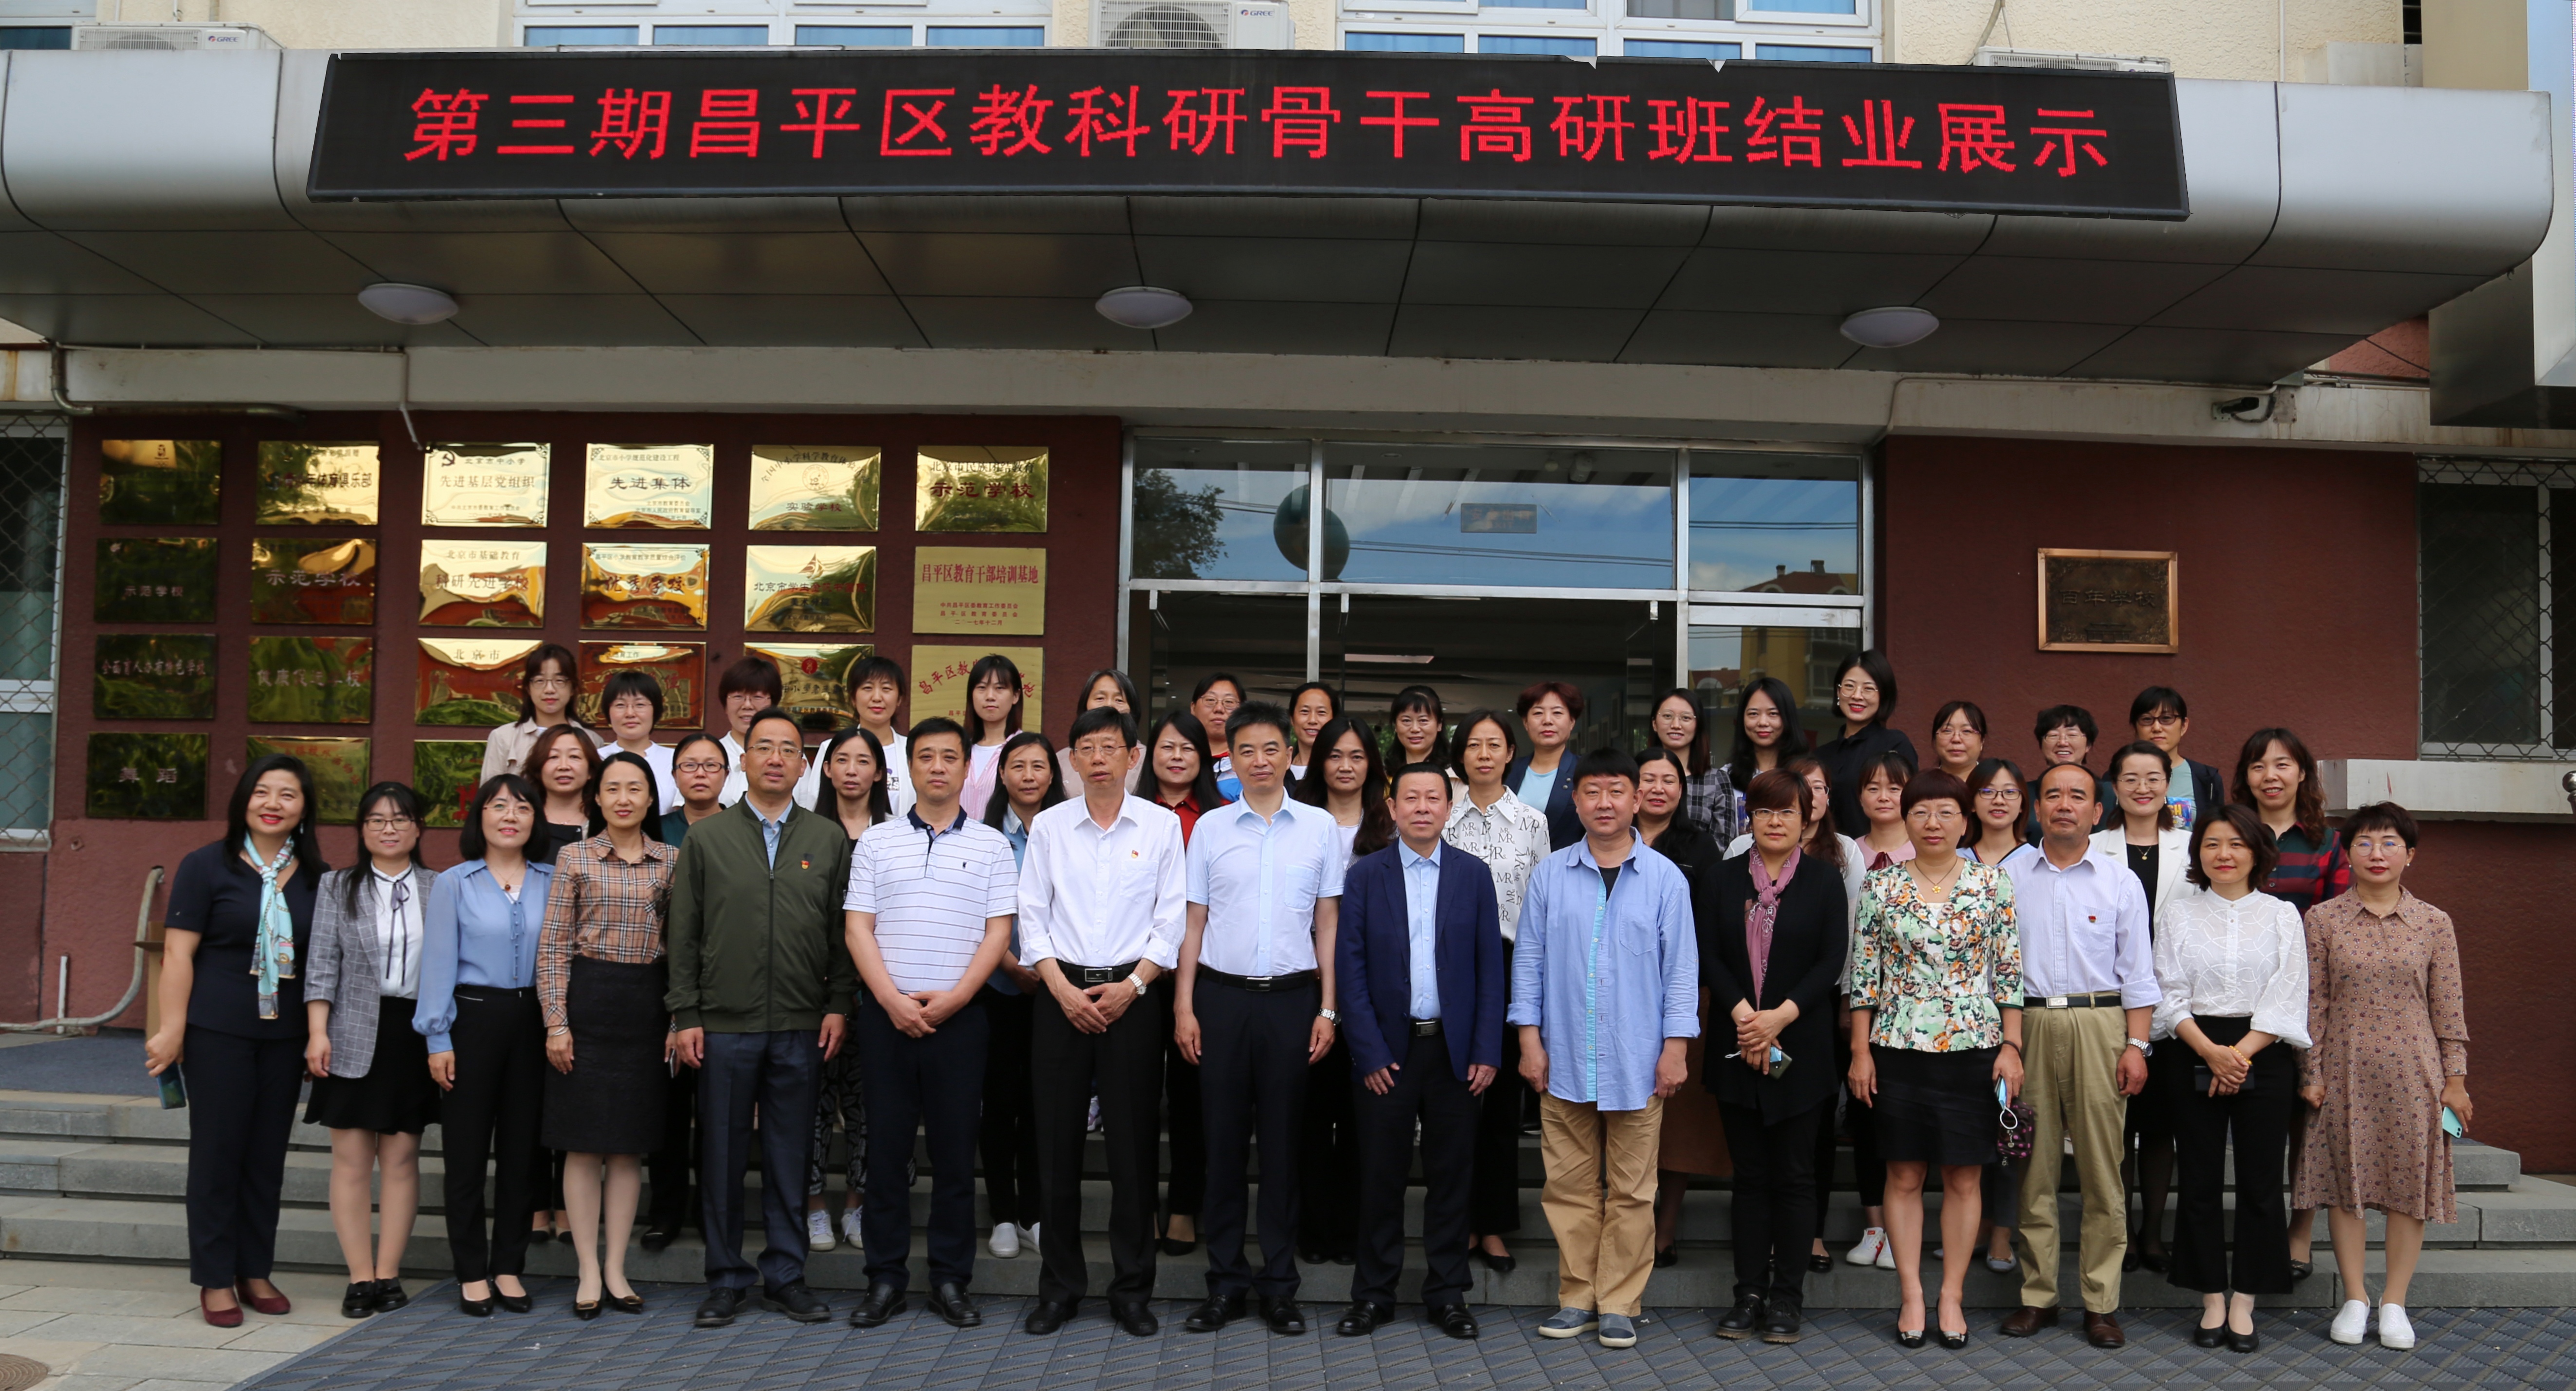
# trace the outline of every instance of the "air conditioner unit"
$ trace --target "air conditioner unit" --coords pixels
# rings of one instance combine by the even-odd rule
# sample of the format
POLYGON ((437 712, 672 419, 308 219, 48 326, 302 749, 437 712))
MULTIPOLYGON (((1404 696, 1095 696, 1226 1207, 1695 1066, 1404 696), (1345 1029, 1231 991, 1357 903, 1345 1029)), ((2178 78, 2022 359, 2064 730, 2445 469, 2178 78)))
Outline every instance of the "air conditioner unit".
POLYGON ((1287 4, 1280 0, 1094 0, 1093 42, 1100 47, 1134 49, 1286 49, 1294 46, 1293 25, 1287 4))
POLYGON ((2173 69, 2172 59, 2159 57, 2062 52, 1996 47, 1979 47, 1971 65, 1992 67, 2057 68, 2103 71, 2170 73, 2173 69))
POLYGON ((257 26, 236 24, 102 23, 72 25, 72 50, 181 51, 239 51, 280 49, 280 45, 257 26))

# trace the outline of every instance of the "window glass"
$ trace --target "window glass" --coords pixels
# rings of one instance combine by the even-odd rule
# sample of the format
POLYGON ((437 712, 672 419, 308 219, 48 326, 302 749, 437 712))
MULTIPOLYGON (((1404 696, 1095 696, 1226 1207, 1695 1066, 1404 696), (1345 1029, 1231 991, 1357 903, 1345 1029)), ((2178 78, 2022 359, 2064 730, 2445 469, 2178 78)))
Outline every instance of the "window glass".
POLYGON ((1747 8, 1756 11, 1838 15, 1853 15, 1857 13, 1858 0, 1748 0, 1747 8))
POLYGON ((1465 51, 1464 35, 1452 33, 1351 32, 1345 35, 1345 50, 1354 51, 1461 53, 1465 51))
POLYGON ((2544 648, 2540 532, 2541 489, 2529 485, 2419 484, 2423 738, 2432 743, 2529 746, 2539 741, 2542 729, 2541 677, 2544 648))
POLYGON ((1673 581, 1671 539, 1673 452, 1617 448, 1327 443, 1326 579, 1394 583, 1669 589, 1673 581))
MULTIPOLYGON (((1483 8, 1534 8, 1584 10, 1588 8, 1587 0, 1482 0, 1483 8)), ((1500 51, 1489 49, 1485 51, 1500 51)))
POLYGON ((1857 460, 1842 457, 1694 452, 1690 503, 1690 589, 1702 591, 1769 592, 1809 595, 1858 594, 1859 489, 1857 460))
POLYGON ((1735 59, 1741 57, 1741 45, 1734 43, 1700 42, 1632 39, 1625 41, 1624 51, 1627 56, 1719 60, 1735 59))
POLYGON ((1019 46, 1039 47, 1045 45, 1045 29, 1039 26, 933 26, 928 27, 928 46, 992 47, 1019 46))
POLYGON ((1630 17, 1711 21, 1735 19, 1735 0, 1627 0, 1627 13, 1630 17))
POLYGON ((612 46, 635 45, 639 31, 635 26, 530 26, 524 32, 524 45, 531 46, 612 46))
POLYGON ((0 438, 0 680, 43 681, 53 679, 57 555, 62 503, 63 442, 56 438, 0 438))
POLYGON ((1304 441, 1139 440, 1136 446, 1136 476, 1132 518, 1132 574, 1137 580, 1162 579, 1297 581, 1307 578, 1305 518, 1310 448, 1304 441))
POLYGON ((1832 706, 1833 675, 1841 660, 1859 649, 1859 629, 1692 625, 1689 632, 1690 688, 1698 698, 1711 761, 1731 759, 1738 711, 1748 686, 1765 677, 1780 679, 1790 690, 1805 737, 1797 753, 1811 750, 1816 743, 1841 733, 1832 706))
POLYGON ((0 50, 68 50, 71 45, 71 29, 67 26, 15 26, 0 28, 0 50))
POLYGON ((766 46, 770 39, 767 25, 665 25, 655 27, 654 42, 657 46, 678 45, 713 46, 766 46))
POLYGON ((1760 59, 1791 61, 1868 63, 1873 61, 1870 50, 1863 48, 1776 44, 1757 44, 1757 55, 1760 59))
POLYGON ((1558 37, 1490 34, 1479 37, 1479 52, 1491 54, 1530 54, 1581 57, 1593 57, 1597 50, 1596 40, 1588 37, 1558 37))
POLYGON ((795 32, 797 45, 824 46, 912 46, 914 30, 908 25, 798 25, 795 32))

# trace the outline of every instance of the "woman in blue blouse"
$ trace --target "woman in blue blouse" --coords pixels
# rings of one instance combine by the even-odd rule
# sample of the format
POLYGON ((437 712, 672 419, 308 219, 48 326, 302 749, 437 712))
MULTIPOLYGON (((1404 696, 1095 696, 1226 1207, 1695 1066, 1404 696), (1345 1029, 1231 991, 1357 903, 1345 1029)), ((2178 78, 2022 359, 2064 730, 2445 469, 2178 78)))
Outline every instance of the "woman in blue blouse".
POLYGON ((430 1074, 443 1090, 446 1228, 465 1314, 488 1318, 496 1302, 510 1312, 528 1312, 533 1303, 521 1282, 535 1196, 532 1185, 545 1065, 544 1031, 535 978, 537 952, 552 870, 526 854, 542 802, 532 784, 507 772, 483 783, 459 835, 463 862, 439 875, 432 887, 425 924, 420 988, 414 1026, 426 1038, 430 1074), (487 1243, 483 1197, 487 1159, 495 1169, 493 1231, 487 1243))
MULTIPOLYGON (((1039 1214, 1036 1134, 1033 1117, 1030 1040, 1033 1001, 1045 994, 1044 985, 1020 959, 1020 943, 1015 929, 1008 952, 980 995, 994 1034, 986 1071, 980 1147, 993 1226, 988 1247, 996 1257, 1015 1258, 1024 1243, 1035 1248, 1039 1214)), ((1026 852, 1029 822, 1039 812, 1067 799, 1058 762, 1048 738, 1036 731, 1014 735, 1003 748, 995 791, 981 817, 1009 839, 1017 862, 1026 852)))

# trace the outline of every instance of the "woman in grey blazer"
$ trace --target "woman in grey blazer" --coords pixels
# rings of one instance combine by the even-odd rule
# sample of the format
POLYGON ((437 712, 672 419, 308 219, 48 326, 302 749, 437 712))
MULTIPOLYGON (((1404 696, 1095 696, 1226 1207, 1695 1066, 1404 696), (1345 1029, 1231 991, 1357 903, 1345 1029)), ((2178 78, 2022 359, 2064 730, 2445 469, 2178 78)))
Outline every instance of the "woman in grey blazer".
POLYGON ((332 1132, 330 1212, 351 1278, 340 1311, 352 1319, 403 1306, 400 1263, 418 1210, 420 1135, 438 1115, 439 1091, 428 1070, 426 1040, 411 1026, 420 975, 424 918, 434 874, 420 859, 423 804, 413 789, 396 781, 369 787, 358 807, 365 864, 325 874, 318 885, 309 957, 304 967, 308 1038, 305 1061, 314 1081, 305 1119, 332 1132), (371 1187, 381 1166, 382 1237, 371 1245, 371 1187))

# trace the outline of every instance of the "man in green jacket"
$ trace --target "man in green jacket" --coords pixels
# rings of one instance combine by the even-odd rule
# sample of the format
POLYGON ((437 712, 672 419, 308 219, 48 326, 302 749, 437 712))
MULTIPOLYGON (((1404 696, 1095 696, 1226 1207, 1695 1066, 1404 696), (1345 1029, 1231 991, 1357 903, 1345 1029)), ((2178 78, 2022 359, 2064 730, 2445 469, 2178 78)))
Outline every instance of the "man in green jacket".
POLYGON ((804 760, 801 730, 792 715, 772 707, 755 715, 746 730, 744 797, 690 829, 674 875, 666 936, 669 970, 668 1005, 675 1019, 679 1060, 699 1069, 702 1220, 709 1292, 695 1316, 698 1328, 727 1327, 750 1298, 756 1269, 742 1255, 744 1180, 757 1104, 764 1173, 763 1203, 767 1244, 757 1267, 763 1305, 800 1322, 823 1322, 832 1311, 804 1282, 807 1241, 801 1193, 822 1065, 840 1049, 857 979, 840 930, 849 871, 849 840, 838 821, 795 806, 791 792, 804 760))

